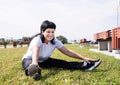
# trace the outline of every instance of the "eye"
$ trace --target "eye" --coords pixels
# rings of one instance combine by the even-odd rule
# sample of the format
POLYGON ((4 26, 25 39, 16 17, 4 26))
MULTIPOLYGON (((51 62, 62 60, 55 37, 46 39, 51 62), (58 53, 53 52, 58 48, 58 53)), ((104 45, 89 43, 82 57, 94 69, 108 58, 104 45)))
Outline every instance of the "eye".
POLYGON ((47 33, 50 33, 50 31, 47 31, 47 33))
POLYGON ((54 31, 51 32, 54 33, 54 31))

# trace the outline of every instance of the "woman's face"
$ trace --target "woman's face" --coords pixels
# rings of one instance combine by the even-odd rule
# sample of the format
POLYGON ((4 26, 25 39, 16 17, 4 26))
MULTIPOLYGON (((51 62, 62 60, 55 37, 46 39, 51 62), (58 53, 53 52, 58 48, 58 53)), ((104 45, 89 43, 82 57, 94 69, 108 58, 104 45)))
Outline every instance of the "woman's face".
POLYGON ((44 36, 45 37, 45 41, 46 43, 50 41, 54 38, 55 34, 55 29, 48 28, 43 32, 42 33, 44 36))

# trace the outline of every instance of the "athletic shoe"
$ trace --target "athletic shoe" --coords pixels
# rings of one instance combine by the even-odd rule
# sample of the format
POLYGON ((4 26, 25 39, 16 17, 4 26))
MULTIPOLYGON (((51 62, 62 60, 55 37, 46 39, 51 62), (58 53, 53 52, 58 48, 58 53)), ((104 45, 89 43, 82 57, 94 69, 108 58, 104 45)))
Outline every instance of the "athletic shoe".
POLYGON ((39 80, 41 77, 41 69, 36 66, 32 64, 33 65, 30 65, 27 69, 26 71, 25 69, 25 74, 28 76, 32 77, 36 80, 39 80))
POLYGON ((94 70, 96 68, 100 65, 101 61, 101 59, 96 60, 98 61, 92 61, 90 62, 95 64, 87 70, 91 71, 94 70))
POLYGON ((90 61, 90 64, 86 62, 83 62, 83 66, 82 69, 88 71, 92 71, 93 70, 100 65, 101 61, 101 59, 99 59, 95 61, 90 61))
POLYGON ((40 72, 36 72, 32 77, 34 78, 32 79, 39 80, 40 80, 41 76, 41 73, 40 72))

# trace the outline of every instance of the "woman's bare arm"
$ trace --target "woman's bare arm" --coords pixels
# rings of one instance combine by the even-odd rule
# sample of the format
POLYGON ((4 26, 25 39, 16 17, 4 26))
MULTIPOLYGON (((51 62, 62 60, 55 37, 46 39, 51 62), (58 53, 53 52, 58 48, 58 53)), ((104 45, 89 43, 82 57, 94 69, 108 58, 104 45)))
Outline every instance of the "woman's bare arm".
POLYGON ((64 46, 58 49, 64 54, 71 57, 83 60, 89 63, 91 62, 89 61, 95 61, 95 59, 92 59, 84 57, 80 54, 69 49, 64 46))

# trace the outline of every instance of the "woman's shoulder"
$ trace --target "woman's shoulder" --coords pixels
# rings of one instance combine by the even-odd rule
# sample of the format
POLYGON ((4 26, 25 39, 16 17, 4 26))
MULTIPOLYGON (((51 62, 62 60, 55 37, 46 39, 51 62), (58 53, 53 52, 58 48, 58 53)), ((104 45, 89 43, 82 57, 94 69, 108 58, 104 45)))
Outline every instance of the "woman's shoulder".
POLYGON ((41 40, 40 35, 36 36, 32 39, 35 40, 41 40))
POLYGON ((55 44, 57 48, 61 48, 63 45, 63 44, 59 39, 55 38, 54 37, 55 44))
POLYGON ((61 40, 58 40, 55 36, 54 40, 55 42, 59 42, 61 40))
POLYGON ((54 37, 54 42, 57 43, 62 43, 59 39, 55 38, 54 37))
POLYGON ((36 36, 32 39, 31 43, 32 42, 41 42, 41 40, 40 35, 36 36))

